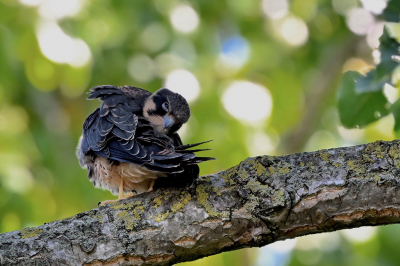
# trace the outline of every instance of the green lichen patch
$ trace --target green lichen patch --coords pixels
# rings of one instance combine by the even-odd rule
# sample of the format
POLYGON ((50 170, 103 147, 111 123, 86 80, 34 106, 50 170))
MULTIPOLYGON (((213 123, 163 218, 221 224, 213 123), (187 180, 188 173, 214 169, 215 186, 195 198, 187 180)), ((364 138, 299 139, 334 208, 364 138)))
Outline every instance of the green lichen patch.
POLYGON ((258 198, 256 196, 252 195, 250 195, 249 200, 244 204, 244 208, 246 209, 248 213, 253 213, 255 209, 259 206, 258 198))
POLYGON ((307 162, 306 165, 307 166, 311 168, 313 171, 315 168, 315 167, 313 163, 311 162, 307 162))
POLYGON ((164 212, 166 213, 161 213, 157 214, 154 216, 154 220, 155 222, 159 222, 163 221, 168 218, 170 212, 168 211, 164 212))
POLYGON ((90 217, 96 218, 100 223, 101 223, 105 222, 103 220, 103 214, 101 213, 98 214, 95 214, 90 217))
POLYGON ((390 156, 394 159, 399 159, 400 157, 400 150, 398 145, 394 144, 390 147, 388 154, 389 153, 390 156))
POLYGON ((116 209, 116 210, 120 209, 124 209, 131 210, 135 208, 137 206, 142 204, 142 202, 140 201, 134 201, 126 203, 122 203, 119 201, 112 203, 111 204, 110 208, 112 209, 116 209))
POLYGON ((356 169, 356 165, 354 161, 349 161, 347 162, 349 169, 350 170, 354 171, 356 169))
POLYGON ((323 159, 324 159, 326 163, 328 163, 330 159, 330 154, 327 152, 325 152, 321 150, 320 149, 319 154, 323 159))
POLYGON ((144 207, 141 205, 136 207, 132 210, 132 213, 134 216, 136 220, 140 220, 140 214, 144 213, 144 207))
POLYGON ((116 216, 117 216, 117 220, 121 220, 124 221, 125 227, 125 228, 129 230, 133 230, 134 225, 136 225, 136 224, 133 219, 135 218, 131 217, 127 211, 123 210, 124 211, 120 211, 116 216))
POLYGON ((268 169, 271 174, 275 174, 275 172, 274 167, 270 166, 269 168, 268 166, 268 169))
MULTIPOLYGON (((270 176, 276 173, 276 169, 275 171, 273 164, 274 166, 273 160, 276 158, 273 156, 264 156, 262 157, 257 157, 251 158, 245 161, 245 164, 249 166, 249 169, 252 173, 253 171, 256 173, 257 177, 261 177, 270 176)), ((248 179, 248 173, 246 172, 242 172, 242 179, 248 179)))
POLYGON ((238 176, 243 180, 247 180, 249 177, 249 173, 242 167, 240 167, 237 173, 238 176))
POLYGON ((179 198, 176 203, 171 206, 171 209, 172 213, 176 213, 177 212, 183 208, 184 208, 184 206, 188 204, 188 203, 191 199, 191 195, 190 194, 186 192, 182 192, 181 194, 183 194, 179 198))
POLYGON ((119 205, 114 206, 113 205, 114 209, 123 209, 115 216, 117 216, 117 220, 121 220, 124 221, 125 226, 127 230, 132 230, 133 228, 141 218, 141 214, 145 213, 144 212, 144 208, 139 201, 138 201, 127 204, 120 204, 124 206, 123 207, 117 206, 119 205), (126 207, 129 206, 128 208, 126 207))
POLYGON ((227 211, 220 212, 216 210, 215 209, 210 202, 208 198, 209 198, 209 193, 207 190, 207 186, 201 184, 197 186, 196 191, 198 195, 198 201, 205 209, 207 213, 211 216, 221 217, 225 218, 229 215, 227 211))
POLYGON ((357 174, 365 174, 366 170, 366 168, 363 164, 362 161, 356 160, 349 160, 347 163, 349 169, 357 174))
POLYGON ((291 168, 292 168, 291 164, 288 163, 283 161, 278 164, 271 167, 273 168, 268 170, 272 171, 270 172, 276 173, 281 175, 289 173, 291 168))
POLYGON ((393 160, 394 165, 396 169, 400 168, 400 150, 398 145, 394 144, 391 146, 388 153, 389 155, 393 160))
POLYGON ((363 160, 366 162, 371 162, 369 163, 374 162, 373 158, 370 157, 372 156, 365 154, 363 156, 363 160))
POLYGON ((250 180, 246 185, 246 187, 250 189, 252 192, 253 193, 260 193, 263 195, 269 195, 271 194, 273 190, 270 186, 261 184, 260 182, 255 180, 250 180))
POLYGON ((229 185, 234 185, 235 183, 233 179, 234 176, 238 174, 237 173, 238 166, 235 166, 228 169, 220 174, 218 175, 222 178, 226 181, 227 181, 229 185))
POLYGON ((367 169, 368 168, 366 164, 359 160, 351 160, 347 162, 347 163, 349 170, 353 171, 355 175, 353 176, 360 179, 368 180, 372 180, 377 182, 381 181, 381 178, 379 174, 371 172, 368 172, 367 169))
POLYGON ((375 180, 376 182, 380 182, 381 180, 381 178, 379 174, 374 174, 373 178, 372 176, 373 180, 375 180))
POLYGON ((43 230, 38 228, 29 228, 29 227, 20 230, 21 238, 25 239, 28 238, 35 237, 39 234, 43 232, 43 230))
POLYGON ((282 190, 275 190, 274 195, 273 193, 272 200, 273 206, 284 206, 286 202, 285 195, 284 191, 282 190))
POLYGON ((383 142, 381 141, 375 141, 377 142, 369 143, 367 146, 364 151, 364 152, 375 156, 376 157, 381 159, 384 158, 385 154, 385 147, 382 146, 383 142))
POLYGON ((288 174, 290 171, 290 167, 281 167, 283 168, 279 168, 279 173, 284 174, 288 174))
POLYGON ((169 191, 164 191, 162 194, 157 197, 153 199, 153 203, 155 203, 155 205, 153 205, 153 208, 156 209, 161 205, 163 201, 168 201, 170 196, 171 196, 169 191))
POLYGON ((255 172, 256 172, 258 177, 265 176, 269 174, 269 170, 268 172, 267 169, 261 164, 259 163, 254 165, 255 172))
POLYGON ((153 205, 154 210, 155 209, 159 207, 162 203, 162 201, 163 195, 161 195, 159 196, 155 198, 154 197, 153 203, 154 201, 155 205, 153 205))

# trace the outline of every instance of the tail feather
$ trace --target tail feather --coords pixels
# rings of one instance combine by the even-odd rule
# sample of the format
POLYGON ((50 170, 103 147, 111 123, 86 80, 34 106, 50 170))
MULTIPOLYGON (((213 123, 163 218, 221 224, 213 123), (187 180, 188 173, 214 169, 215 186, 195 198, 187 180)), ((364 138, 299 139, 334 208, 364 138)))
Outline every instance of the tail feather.
POLYGON ((214 140, 210 140, 202 142, 191 144, 181 145, 175 148, 178 150, 186 150, 190 148, 195 147, 199 145, 213 141, 214 140))

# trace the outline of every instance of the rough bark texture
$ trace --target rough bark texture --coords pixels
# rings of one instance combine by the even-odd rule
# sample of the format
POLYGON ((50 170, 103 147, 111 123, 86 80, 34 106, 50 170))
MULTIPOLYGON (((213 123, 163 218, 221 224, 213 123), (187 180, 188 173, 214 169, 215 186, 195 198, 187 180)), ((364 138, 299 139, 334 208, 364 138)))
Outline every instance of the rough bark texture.
POLYGON ((197 182, 194 189, 163 189, 139 195, 129 199, 34 228, 28 228, 0 235, 0 265, 170 265, 178 262, 187 261, 222 252, 247 247, 260 247, 276 241, 308 234, 361 226, 395 223, 400 221, 400 141, 384 142, 379 141, 370 144, 276 157, 264 156, 249 158, 228 170, 202 177, 197 182))

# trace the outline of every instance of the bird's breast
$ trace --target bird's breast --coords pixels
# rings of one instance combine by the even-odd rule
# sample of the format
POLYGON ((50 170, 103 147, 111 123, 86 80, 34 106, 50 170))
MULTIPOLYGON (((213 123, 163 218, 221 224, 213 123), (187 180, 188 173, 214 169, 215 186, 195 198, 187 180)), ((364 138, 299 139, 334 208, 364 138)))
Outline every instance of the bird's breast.
POLYGON ((144 166, 132 163, 121 162, 118 164, 111 163, 108 159, 101 157, 97 157, 94 162, 94 177, 92 181, 95 186, 98 187, 109 190, 116 195, 119 191, 119 186, 122 178, 124 193, 133 192, 140 193, 148 191, 152 185, 153 181, 159 177, 166 177, 165 173, 150 170, 144 166))

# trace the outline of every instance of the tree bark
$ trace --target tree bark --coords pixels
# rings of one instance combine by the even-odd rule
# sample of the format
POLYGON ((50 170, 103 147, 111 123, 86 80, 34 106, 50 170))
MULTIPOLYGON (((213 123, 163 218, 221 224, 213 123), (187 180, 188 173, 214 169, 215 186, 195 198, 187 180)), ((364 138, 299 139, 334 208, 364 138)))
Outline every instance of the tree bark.
POLYGON ((278 157, 264 156, 250 158, 227 170, 199 178, 193 188, 161 189, 79 214, 63 220, 53 222, 34 228, 28 228, 0 235, 0 265, 167 265, 192 260, 226 251, 248 247, 260 247, 276 241, 303 235, 362 226, 396 223, 400 221, 400 140, 389 142, 380 141, 363 145, 287 155, 278 157))

